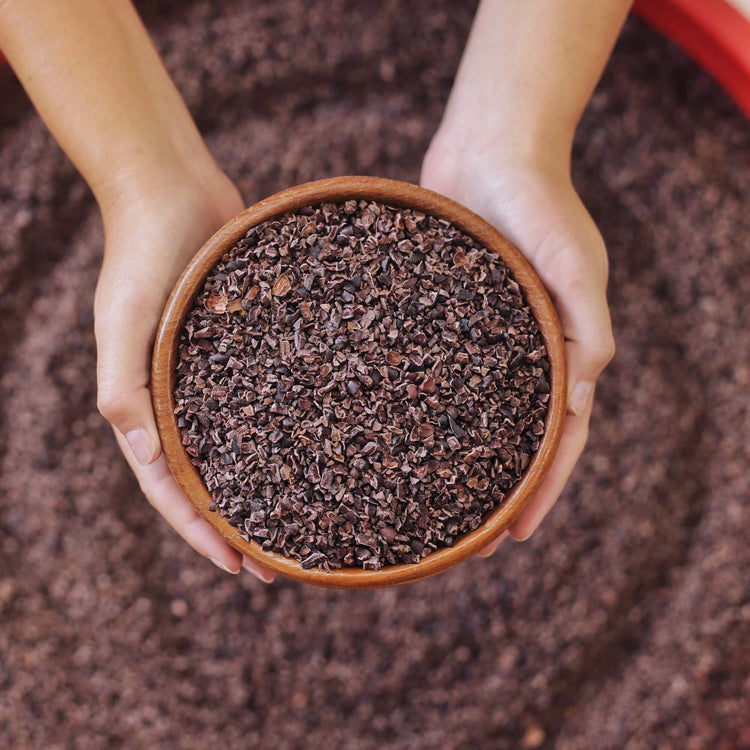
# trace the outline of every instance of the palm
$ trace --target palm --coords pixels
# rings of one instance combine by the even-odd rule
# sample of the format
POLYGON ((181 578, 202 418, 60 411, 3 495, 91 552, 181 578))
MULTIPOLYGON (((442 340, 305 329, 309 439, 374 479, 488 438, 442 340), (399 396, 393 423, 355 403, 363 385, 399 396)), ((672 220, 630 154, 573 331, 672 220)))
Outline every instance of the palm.
MULTIPOLYGON (((163 455, 159 455, 158 439, 149 392, 150 354, 157 326, 167 297, 182 270, 207 238, 244 207, 239 193, 227 180, 220 189, 211 191, 188 186, 175 186, 158 194, 151 193, 136 205, 122 206, 107 226, 107 250, 98 285, 95 305, 98 351, 99 402, 102 413, 116 428, 116 437, 146 496, 151 503, 189 544, 222 567, 235 572, 242 562, 240 554, 232 548, 197 514, 176 483, 163 455), (144 426, 134 442, 130 424, 144 426), (143 444, 149 440, 154 449, 149 455, 143 444)), ((271 572, 247 560, 245 564, 266 580, 273 578, 271 572)))
MULTIPOLYGON (((550 292, 559 313, 565 337, 571 398, 558 453, 543 484, 510 529, 512 537, 522 541, 530 536, 558 498, 585 445, 592 405, 594 380, 613 355, 612 335, 606 299, 607 259, 603 241, 594 223, 566 177, 548 175, 527 168, 499 169, 484 165, 473 170, 463 169, 460 178, 444 164, 426 161, 421 184, 457 200, 488 220, 519 248, 535 268, 550 292)), ((496 543, 486 551, 495 551, 496 543)))

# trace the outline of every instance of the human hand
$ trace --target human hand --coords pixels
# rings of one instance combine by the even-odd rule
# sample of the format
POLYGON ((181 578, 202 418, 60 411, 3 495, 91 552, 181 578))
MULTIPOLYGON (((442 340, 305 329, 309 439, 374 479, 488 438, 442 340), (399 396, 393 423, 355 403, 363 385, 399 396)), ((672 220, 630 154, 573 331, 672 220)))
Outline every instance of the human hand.
POLYGON ((599 232, 572 185, 567 166, 505 155, 459 150, 436 136, 423 164, 421 184, 456 200, 486 219, 518 247, 538 273, 550 293, 559 314, 565 339, 568 377, 568 410, 558 451, 543 483, 507 532, 480 552, 480 556, 489 556, 509 534, 518 541, 527 540, 557 500, 586 443, 596 380, 614 354, 614 343, 606 297, 608 266, 605 245, 599 232))
MULTIPOLYGON (((84 177, 101 207, 106 233, 105 257, 95 299, 95 324, 98 354, 98 403, 101 412, 114 427, 119 443, 146 496, 169 523, 199 552, 227 571, 237 574, 244 561, 195 511, 180 491, 161 453, 149 391, 151 348, 162 309, 172 287, 187 262, 211 234, 244 207, 238 191, 216 165, 131 2, 25 0, 18 3, 0 1, 0 46, 56 139, 84 177)), ((247 559, 243 565, 262 580, 271 582, 272 572, 247 559)))
MULTIPOLYGON (((518 540, 528 539, 557 500, 586 442, 596 379, 615 353, 606 297, 608 266, 603 239, 573 188, 570 177, 570 159, 575 131, 629 10, 631 0, 570 0, 564 3, 530 3, 519 0, 481 0, 443 117, 423 163, 422 184, 462 203, 493 224, 518 247, 538 273, 550 293, 558 311, 566 341, 568 380, 568 410, 557 454, 542 485, 506 533, 518 540)), ((504 537, 499 538, 479 554, 490 555, 504 537)))
POLYGON ((243 208, 242 198, 230 181, 218 171, 208 179, 198 181, 176 171, 163 170, 147 187, 142 186, 102 206, 106 233, 105 257, 95 296, 95 326, 98 355, 98 406, 101 413, 113 426, 119 444, 149 502, 194 549, 228 572, 236 574, 243 567, 268 584, 274 579, 274 572, 243 556, 228 544, 195 510, 179 488, 161 452, 149 390, 151 352, 157 326, 166 300, 179 274, 208 237, 243 208))

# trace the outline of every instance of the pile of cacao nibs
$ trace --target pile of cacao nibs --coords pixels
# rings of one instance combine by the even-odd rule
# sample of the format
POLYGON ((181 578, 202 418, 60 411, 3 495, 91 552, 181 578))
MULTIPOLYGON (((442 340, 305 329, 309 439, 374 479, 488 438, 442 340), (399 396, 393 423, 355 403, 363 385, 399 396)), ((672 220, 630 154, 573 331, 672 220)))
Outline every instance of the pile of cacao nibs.
POLYGON ((303 567, 379 569, 391 564, 414 563, 478 527, 520 479, 544 434, 549 392, 549 362, 537 322, 505 263, 449 222, 408 209, 354 200, 306 208, 254 227, 214 266, 188 315, 181 335, 175 393, 175 412, 185 448, 215 501, 210 508, 226 517, 242 537, 301 562, 303 567))

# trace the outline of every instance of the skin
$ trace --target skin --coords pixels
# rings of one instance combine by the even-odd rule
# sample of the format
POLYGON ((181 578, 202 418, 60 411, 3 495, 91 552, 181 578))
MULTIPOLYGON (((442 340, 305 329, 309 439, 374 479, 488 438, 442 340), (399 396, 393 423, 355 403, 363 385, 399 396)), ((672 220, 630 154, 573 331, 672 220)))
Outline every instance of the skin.
MULTIPOLYGON (((175 482, 161 453, 148 387, 151 348, 163 305, 181 270, 208 237, 245 206, 238 191, 213 160, 131 4, 125 0, 0 0, 0 46, 47 125, 92 189, 102 213, 105 230, 104 262, 94 298, 99 411, 112 424, 119 444, 150 503, 195 550, 231 574, 245 568, 262 581, 271 582, 275 574, 234 550, 196 513, 175 482)), ((595 381, 615 352, 606 300, 607 258, 602 239, 570 181, 570 153, 575 130, 631 4, 622 0, 482 0, 443 120, 424 159, 421 183, 464 204, 494 224, 521 249, 546 283, 560 313, 567 344, 570 398, 561 447, 544 484, 508 532, 519 541, 530 536, 557 499, 586 442, 595 381)), ((492 554, 502 537, 480 554, 492 554)))
POLYGON ((518 246, 540 275, 556 304, 565 336, 568 365, 569 406, 560 447, 544 483, 506 534, 479 554, 487 557, 508 535, 520 542, 529 538, 557 500, 586 443, 596 380, 614 355, 615 348, 606 296, 608 265, 604 241, 571 183, 570 162, 574 133, 630 8, 630 0, 484 0, 480 5, 440 128, 435 136, 425 158, 420 183, 459 201, 489 221, 518 246))

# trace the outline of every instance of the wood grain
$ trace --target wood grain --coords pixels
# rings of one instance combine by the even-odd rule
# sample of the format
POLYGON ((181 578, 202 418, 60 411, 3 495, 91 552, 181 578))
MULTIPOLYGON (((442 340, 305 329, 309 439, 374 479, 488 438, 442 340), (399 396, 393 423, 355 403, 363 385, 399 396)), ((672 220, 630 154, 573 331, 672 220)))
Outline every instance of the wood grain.
POLYGON ((152 364, 152 398, 163 450, 177 483, 201 516, 240 552, 283 575, 306 583, 335 588, 373 588, 415 581, 441 572, 475 554, 505 531, 521 512, 542 482, 558 447, 567 406, 566 368, 564 342, 559 320, 551 300, 540 279, 519 251, 487 222, 466 208, 443 196, 415 185, 381 178, 351 176, 328 179, 292 187, 263 200, 239 214, 209 239, 181 275, 168 300, 157 332, 152 364), (352 568, 327 572, 318 569, 304 570, 297 561, 273 552, 265 552, 258 543, 243 540, 223 516, 207 509, 213 500, 183 448, 174 412, 174 390, 179 336, 186 317, 209 272, 217 262, 251 227, 280 215, 323 202, 341 202, 348 199, 365 199, 413 209, 450 221, 483 245, 501 256, 522 288, 538 322, 547 348, 550 365, 550 397, 545 433, 538 449, 520 480, 501 505, 490 514, 478 529, 460 538, 453 547, 437 550, 418 563, 387 566, 377 572, 352 568))

